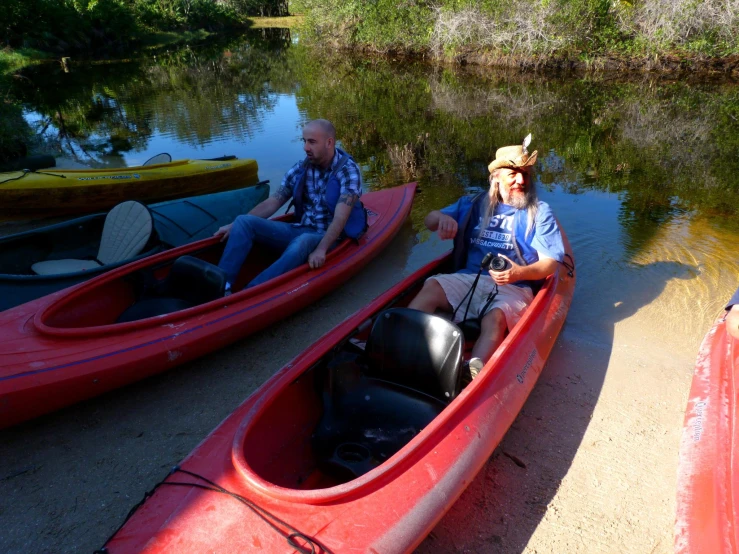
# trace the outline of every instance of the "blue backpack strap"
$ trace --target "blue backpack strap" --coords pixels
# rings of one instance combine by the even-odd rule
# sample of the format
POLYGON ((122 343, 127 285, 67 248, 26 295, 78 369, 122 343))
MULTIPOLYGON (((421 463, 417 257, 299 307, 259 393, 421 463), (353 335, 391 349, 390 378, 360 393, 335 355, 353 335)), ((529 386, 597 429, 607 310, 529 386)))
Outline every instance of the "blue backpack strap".
POLYGON ((466 263, 467 253, 467 232, 473 212, 474 212, 477 202, 489 192, 484 190, 473 197, 471 207, 458 227, 457 233, 454 239, 453 248, 453 271, 456 272, 463 268, 466 263))
MULTIPOLYGON (((365 233, 368 228, 368 216, 361 199, 358 198, 351 210, 349 217, 344 227, 342 234, 352 239, 357 240, 365 233)), ((337 148, 337 151, 342 155, 342 159, 332 173, 326 195, 326 199, 329 210, 334 211, 338 201, 341 186, 337 176, 339 170, 343 168, 350 160, 354 161, 352 157, 344 151, 337 148)), ((361 191, 361 170, 359 176, 360 181, 359 185, 361 191)))
MULTIPOLYGON (((291 205, 294 204, 295 208, 295 220, 299 222, 302 218, 303 210, 303 196, 307 175, 308 159, 306 158, 302 164, 301 173, 298 178, 293 190, 293 195, 291 205)), ((290 207, 288 206, 288 211, 290 207)))

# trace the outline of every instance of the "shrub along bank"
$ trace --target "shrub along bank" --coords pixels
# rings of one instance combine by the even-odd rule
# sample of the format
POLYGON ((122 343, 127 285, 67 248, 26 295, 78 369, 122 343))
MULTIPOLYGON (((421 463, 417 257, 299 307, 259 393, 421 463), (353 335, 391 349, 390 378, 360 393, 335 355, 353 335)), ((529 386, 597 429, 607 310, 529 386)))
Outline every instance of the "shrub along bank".
POLYGON ((197 30, 216 31, 245 25, 246 15, 287 15, 287 0, 4 0, 3 8, 0 12, 0 49, 5 48, 5 58, 10 49, 33 49, 60 54, 85 52, 89 57, 111 52, 116 53, 140 44, 154 33, 165 31, 193 31, 197 30))
POLYGON ((429 55, 441 59, 517 63, 550 63, 554 61, 596 65, 608 58, 646 62, 661 57, 682 63, 708 58, 724 58, 739 55, 739 0, 403 0, 299 0, 311 38, 340 45, 377 51, 429 55))

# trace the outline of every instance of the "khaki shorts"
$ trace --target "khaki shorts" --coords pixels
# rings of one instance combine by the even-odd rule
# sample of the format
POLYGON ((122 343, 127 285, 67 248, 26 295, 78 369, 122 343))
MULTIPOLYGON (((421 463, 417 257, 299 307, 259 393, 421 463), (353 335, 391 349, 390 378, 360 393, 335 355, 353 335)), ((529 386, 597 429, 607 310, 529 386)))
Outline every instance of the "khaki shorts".
MULTIPOLYGON (((533 293, 529 287, 521 287, 513 285, 502 285, 497 287, 498 293, 485 311, 486 314, 495 307, 504 312, 508 329, 511 330, 521 318, 527 307, 533 299, 533 293)), ((465 296, 469 291, 476 277, 475 274, 453 273, 451 274, 439 274, 429 278, 437 281, 442 288, 453 310, 462 303, 455 315, 454 322, 462 322, 465 318, 465 313, 470 298, 465 296)), ((467 312, 466 320, 486 315, 479 313, 488 301, 489 294, 497 289, 495 283, 488 274, 482 274, 479 280, 467 312)))

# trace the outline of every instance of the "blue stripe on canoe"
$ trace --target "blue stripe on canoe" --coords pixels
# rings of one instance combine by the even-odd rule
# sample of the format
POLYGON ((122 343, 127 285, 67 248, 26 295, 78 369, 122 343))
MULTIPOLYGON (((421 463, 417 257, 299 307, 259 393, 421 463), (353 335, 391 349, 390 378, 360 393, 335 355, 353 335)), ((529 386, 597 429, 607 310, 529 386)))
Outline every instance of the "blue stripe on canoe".
MULTIPOLYGON (((11 376, 0 377, 0 382, 17 378, 26 377, 96 361, 109 357, 129 352, 175 338, 178 336, 190 333, 231 318, 246 312, 287 294, 292 291, 286 291, 257 303, 238 311, 214 320, 171 335, 124 349, 112 352, 91 358, 72 362, 58 366, 19 373, 11 376)), ((404 187, 403 193, 403 197, 392 217, 376 237, 368 241, 368 245, 381 237, 384 230, 388 228, 395 219, 403 206, 407 195, 407 187, 404 187)), ((357 252, 331 268, 336 268, 340 267, 351 260, 361 252, 359 249, 357 252)), ((306 281, 307 284, 332 270, 327 268, 325 271, 306 281)))

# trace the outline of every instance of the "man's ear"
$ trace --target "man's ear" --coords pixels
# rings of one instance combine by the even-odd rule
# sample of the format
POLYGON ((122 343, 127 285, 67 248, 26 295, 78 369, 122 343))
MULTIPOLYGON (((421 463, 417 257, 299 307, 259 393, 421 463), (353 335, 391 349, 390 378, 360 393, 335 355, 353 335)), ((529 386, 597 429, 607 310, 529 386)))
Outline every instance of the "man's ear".
POLYGON ((334 147, 335 145, 335 138, 328 136, 327 139, 327 145, 330 147, 334 147))

